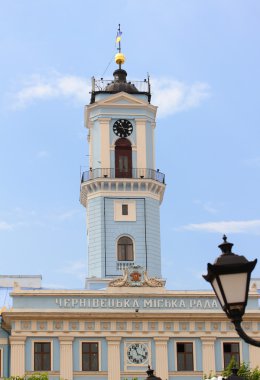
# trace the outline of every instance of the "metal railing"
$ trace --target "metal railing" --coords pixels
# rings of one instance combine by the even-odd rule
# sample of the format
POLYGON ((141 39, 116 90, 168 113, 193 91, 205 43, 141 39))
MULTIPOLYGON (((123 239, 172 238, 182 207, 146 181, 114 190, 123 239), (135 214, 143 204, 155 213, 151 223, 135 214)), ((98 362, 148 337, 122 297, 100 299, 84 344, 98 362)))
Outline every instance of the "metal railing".
MULTIPOLYGON (((102 92, 107 91, 107 86, 108 86, 113 83, 114 83, 114 80, 108 80, 98 79, 92 78, 92 91, 97 92, 102 92)), ((133 85, 134 85, 139 92, 140 92, 150 93, 150 85, 149 80, 144 79, 144 81, 134 81, 126 82, 133 85)))
POLYGON ((129 178, 140 179, 152 179, 161 183, 165 184, 165 175, 157 170, 145 168, 132 168, 130 172, 120 172, 114 168, 98 168, 94 169, 91 169, 82 173, 81 179, 81 183, 87 182, 87 181, 100 178, 116 178, 120 179, 124 178, 125 179, 129 178))
POLYGON ((117 270, 123 270, 134 266, 135 265, 134 262, 132 262, 118 261, 117 264, 117 270))

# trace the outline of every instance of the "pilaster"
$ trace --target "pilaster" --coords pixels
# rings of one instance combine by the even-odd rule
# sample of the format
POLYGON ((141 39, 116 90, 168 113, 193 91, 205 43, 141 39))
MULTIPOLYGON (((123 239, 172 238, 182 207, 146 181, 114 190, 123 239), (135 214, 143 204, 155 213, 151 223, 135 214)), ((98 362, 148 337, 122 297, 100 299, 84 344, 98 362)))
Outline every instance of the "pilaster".
POLYGON ((249 345, 249 353, 250 363, 250 367, 253 368, 259 367, 259 360, 260 348, 255 346, 249 345))
POLYGON ((92 168, 93 166, 93 123, 94 125, 93 121, 89 121, 88 127, 89 129, 88 139, 89 147, 89 167, 92 168))
POLYGON ((136 142, 137 148, 137 168, 141 169, 141 168, 145 169, 147 167, 146 158, 146 149, 149 147, 146 147, 146 120, 144 119, 136 119, 136 136, 137 144, 136 142))
POLYGON ((107 337, 108 351, 108 380, 120 380, 120 345, 121 337, 107 337))
POLYGON ((154 339, 155 343, 156 359, 156 367, 155 365, 156 371, 156 376, 160 377, 163 379, 167 379, 169 378, 168 367, 168 342, 169 338, 167 337, 155 337, 154 339))
POLYGON ((110 119, 108 118, 100 118, 99 121, 100 125, 101 145, 101 167, 104 168, 110 168, 110 148, 109 129, 109 125, 110 119))
POLYGON ((10 375, 16 377, 16 376, 23 377, 25 374, 25 345, 26 337, 10 337, 11 353, 11 358, 10 375))
POLYGON ((59 338, 60 344, 60 378, 68 380, 72 380, 73 378, 73 358, 72 343, 74 338, 72 337, 61 337, 59 338))
POLYGON ((215 342, 216 338, 214 337, 201 337, 202 347, 202 368, 203 372, 207 377, 210 373, 215 374, 216 369, 215 364, 215 342))

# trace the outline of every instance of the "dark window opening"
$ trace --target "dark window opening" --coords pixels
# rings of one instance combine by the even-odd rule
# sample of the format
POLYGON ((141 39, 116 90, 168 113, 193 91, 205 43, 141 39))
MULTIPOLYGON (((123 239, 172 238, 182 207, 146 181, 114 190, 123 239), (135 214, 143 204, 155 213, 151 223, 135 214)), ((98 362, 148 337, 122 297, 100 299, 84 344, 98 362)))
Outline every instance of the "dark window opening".
POLYGON ((239 347, 239 343, 223 343, 224 359, 224 368, 226 368, 229 364, 232 358, 233 356, 235 360, 238 367, 240 366, 240 358, 239 347))
POLYGON ((180 371, 192 371, 194 370, 193 359, 193 343, 177 343, 177 370, 180 371))
POLYGON ((131 143, 128 139, 124 138, 120 138, 120 139, 116 141, 115 148, 115 177, 118 178, 131 178, 132 176, 132 148, 131 143))
POLYGON ((98 343, 96 342, 92 342, 90 343, 82 343, 82 370, 85 371, 98 371, 99 369, 98 349, 98 343))
POLYGON ((121 237, 118 241, 117 251, 118 261, 132 261, 134 260, 133 249, 133 241, 129 237, 123 236, 125 237, 121 237))
POLYGON ((122 204, 122 215, 128 215, 128 205, 126 204, 122 204))
POLYGON ((34 345, 34 370, 37 371, 50 371, 51 369, 51 343, 49 342, 35 342, 34 345))

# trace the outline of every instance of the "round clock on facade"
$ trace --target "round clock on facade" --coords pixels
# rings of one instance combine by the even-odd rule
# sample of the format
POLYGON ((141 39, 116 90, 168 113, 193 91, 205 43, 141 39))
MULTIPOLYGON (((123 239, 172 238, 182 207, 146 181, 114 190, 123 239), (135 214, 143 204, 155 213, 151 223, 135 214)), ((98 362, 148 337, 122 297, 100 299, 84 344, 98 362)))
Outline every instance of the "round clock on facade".
POLYGON ((130 136, 133 130, 133 126, 129 120, 124 119, 120 119, 116 121, 115 122, 113 126, 113 131, 117 136, 121 137, 125 137, 130 136))
POLYGON ((128 346, 127 351, 127 357, 129 362, 133 364, 142 364, 146 362, 148 358, 148 349, 146 345, 141 343, 135 343, 128 346))

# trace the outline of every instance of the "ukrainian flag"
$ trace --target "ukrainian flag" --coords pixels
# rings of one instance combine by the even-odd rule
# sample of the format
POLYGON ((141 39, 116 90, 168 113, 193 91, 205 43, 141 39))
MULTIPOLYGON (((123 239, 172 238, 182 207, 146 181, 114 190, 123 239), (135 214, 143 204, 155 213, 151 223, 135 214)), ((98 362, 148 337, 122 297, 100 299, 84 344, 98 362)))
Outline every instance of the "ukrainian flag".
POLYGON ((121 31, 117 31, 116 39, 116 43, 119 43, 121 41, 121 37, 122 33, 121 31))

